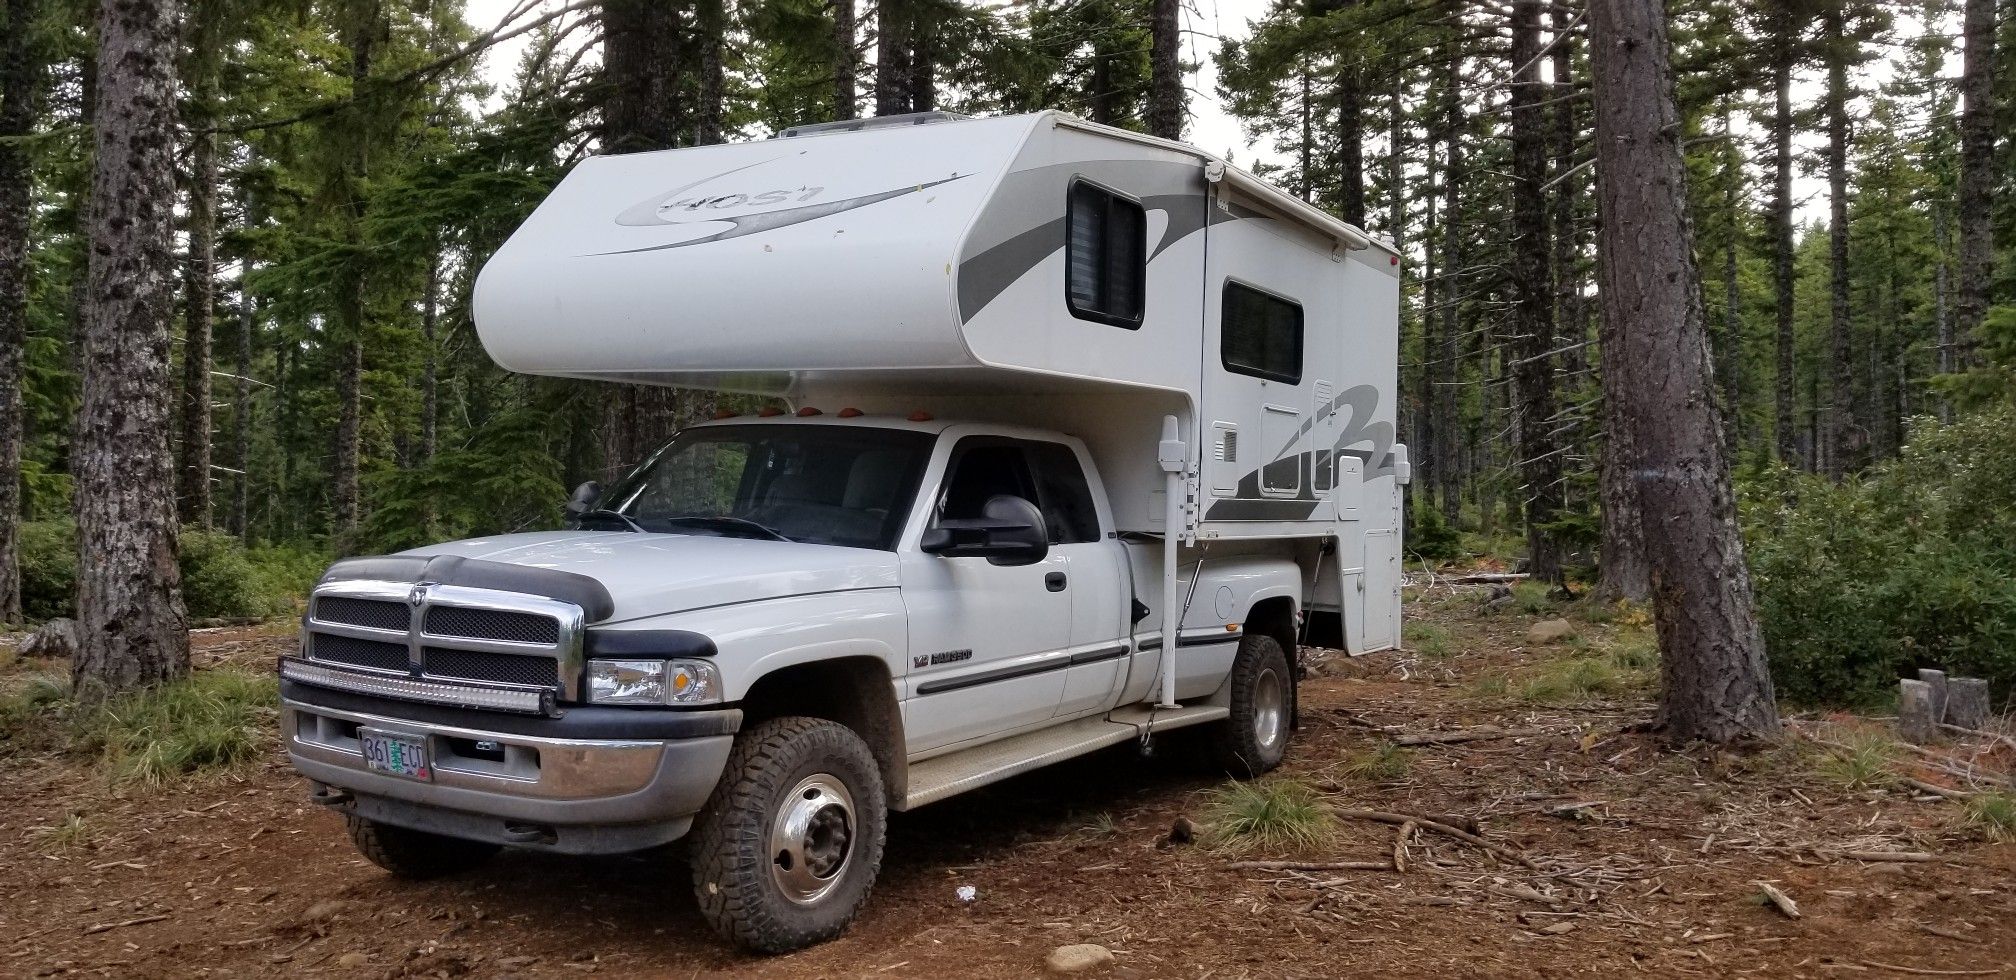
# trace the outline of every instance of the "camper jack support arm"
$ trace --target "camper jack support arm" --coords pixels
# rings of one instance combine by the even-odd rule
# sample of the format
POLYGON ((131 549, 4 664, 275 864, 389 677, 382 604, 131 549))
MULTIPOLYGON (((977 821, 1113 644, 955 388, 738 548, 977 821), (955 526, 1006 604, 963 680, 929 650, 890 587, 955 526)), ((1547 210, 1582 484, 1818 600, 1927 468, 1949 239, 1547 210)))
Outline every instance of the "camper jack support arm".
POLYGON ((1165 502, 1161 604, 1162 608, 1159 707, 1176 708, 1176 653, 1183 609, 1178 605, 1178 561, 1182 535, 1187 522, 1185 467, 1188 459, 1187 446, 1181 438, 1178 418, 1172 415, 1164 417, 1162 436, 1158 449, 1158 461, 1165 474, 1165 502))

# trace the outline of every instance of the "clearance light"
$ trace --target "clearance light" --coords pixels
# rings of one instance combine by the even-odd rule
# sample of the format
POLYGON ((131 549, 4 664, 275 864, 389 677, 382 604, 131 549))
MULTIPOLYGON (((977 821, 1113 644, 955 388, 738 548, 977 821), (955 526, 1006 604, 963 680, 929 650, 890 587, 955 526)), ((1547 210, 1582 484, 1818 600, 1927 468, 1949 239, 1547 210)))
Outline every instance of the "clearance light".
POLYGON ((914 422, 924 422, 933 420, 932 415, 922 410, 916 410, 908 416, 908 420, 914 422))
POLYGON ((857 408, 849 407, 841 410, 836 414, 840 418, 854 418, 862 416, 864 413, 857 408))
POLYGON ((766 418, 775 417, 783 414, 782 410, 773 406, 761 408, 758 414, 759 417, 766 418))
POLYGON ((800 418, 818 416, 824 414, 819 410, 810 406, 799 409, 796 414, 800 418))
POLYGON ((730 410, 724 409, 716 412, 713 416, 714 420, 723 420, 736 417, 740 414, 730 410))

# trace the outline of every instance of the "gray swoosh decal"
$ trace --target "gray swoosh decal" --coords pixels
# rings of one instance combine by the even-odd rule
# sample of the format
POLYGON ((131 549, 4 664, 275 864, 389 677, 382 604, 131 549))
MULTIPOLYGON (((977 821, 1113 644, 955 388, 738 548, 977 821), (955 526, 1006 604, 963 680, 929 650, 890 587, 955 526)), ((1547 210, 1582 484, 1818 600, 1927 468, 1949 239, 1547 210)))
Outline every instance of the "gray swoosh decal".
MULTIPOLYGON (((805 222, 886 201, 964 178, 972 174, 962 174, 928 183, 837 201, 753 214, 727 217, 717 219, 732 226, 717 233, 681 242, 587 254, 596 256, 641 253, 689 246, 742 237, 805 222)), ((663 197, 650 202, 654 212, 663 197)))
POLYGON ((706 177, 672 189, 631 206, 619 214, 615 220, 617 224, 629 226, 653 226, 675 224, 660 217, 658 212, 665 202, 686 191, 719 178, 757 167, 782 158, 778 157, 759 161, 706 177))

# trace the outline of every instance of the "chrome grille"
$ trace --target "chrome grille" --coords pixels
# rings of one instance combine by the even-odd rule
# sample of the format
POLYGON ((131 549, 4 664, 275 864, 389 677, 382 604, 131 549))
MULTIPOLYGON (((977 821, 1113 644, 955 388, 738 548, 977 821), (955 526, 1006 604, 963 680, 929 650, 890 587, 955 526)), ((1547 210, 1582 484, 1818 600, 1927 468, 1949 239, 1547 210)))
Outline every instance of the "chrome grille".
POLYGON ((550 617, 525 613, 446 606, 429 608, 424 621, 424 632, 434 636, 466 637, 520 643, 551 645, 557 642, 559 634, 558 621, 550 617))
POLYGON ((316 599, 314 617, 323 622, 355 625, 384 630, 405 631, 409 628, 408 606, 404 602, 365 599, 342 596, 325 596, 316 599))
POLYGON ((455 585, 341 579, 318 586, 306 625, 305 649, 310 659, 403 674, 416 680, 437 678, 552 691, 548 703, 579 698, 583 664, 583 612, 573 604, 541 596, 455 585))
POLYGON ((409 670, 408 651, 405 644, 369 640, 341 635, 313 634, 309 649, 311 659, 403 673, 409 670))
POLYGON ((558 664, 551 657, 510 654, 428 647, 423 654, 424 674, 428 676, 504 683, 517 685, 551 687, 558 684, 558 664))

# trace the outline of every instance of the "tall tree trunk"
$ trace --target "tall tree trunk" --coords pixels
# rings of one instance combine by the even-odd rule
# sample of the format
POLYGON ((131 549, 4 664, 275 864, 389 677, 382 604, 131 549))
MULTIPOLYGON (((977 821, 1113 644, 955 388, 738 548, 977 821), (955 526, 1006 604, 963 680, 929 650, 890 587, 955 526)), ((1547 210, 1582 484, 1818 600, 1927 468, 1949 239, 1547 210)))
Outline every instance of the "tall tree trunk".
POLYGON ((1512 220, 1515 245, 1511 259, 1516 337, 1512 345, 1516 435, 1520 474, 1524 483, 1523 508, 1531 576, 1535 581, 1565 585, 1559 544, 1549 525, 1557 519, 1561 500, 1562 448, 1553 433, 1555 421, 1553 298, 1550 293, 1547 203, 1542 190, 1547 172, 1547 132, 1537 60, 1540 50, 1539 0, 1513 0, 1510 57, 1515 72, 1510 91, 1514 191, 1512 220))
POLYGON ((1464 228, 1460 190, 1465 177, 1463 139, 1465 124, 1460 72, 1460 47, 1450 44, 1444 64, 1442 119, 1446 142, 1445 165, 1442 174, 1443 222, 1441 290, 1435 362, 1438 379, 1433 396, 1440 442, 1431 448, 1437 460, 1434 468, 1440 483, 1440 501, 1445 521, 1454 529, 1460 518, 1460 483, 1461 465, 1456 386, 1459 379, 1460 315, 1464 286, 1462 273, 1464 228))
MULTIPOLYGON (((366 276, 359 258, 352 258, 343 265, 332 312, 337 359, 339 413, 336 437, 332 496, 335 514, 334 543, 338 554, 349 554, 356 545, 362 522, 361 486, 363 387, 366 276)), ((370 141, 362 131, 347 133, 337 194, 342 206, 337 209, 352 244, 362 243, 361 217, 363 185, 368 175, 370 141)), ((350 57, 349 73, 352 91, 362 91, 370 75, 383 14, 377 0, 352 0, 346 11, 348 23, 343 28, 350 57)), ((358 122, 355 129, 361 130, 366 124, 358 122)))
POLYGON ((902 114, 910 111, 910 54, 914 25, 913 0, 878 0, 876 31, 877 60, 875 82, 876 116, 884 116, 902 114))
POLYGON ((1423 205, 1422 272, 1418 280, 1421 290, 1420 315, 1419 393, 1418 424, 1410 445, 1416 449, 1414 480, 1423 499, 1421 504, 1440 514, 1439 494, 1441 485, 1439 446, 1446 436, 1438 414, 1437 390, 1440 379, 1439 358, 1439 303, 1447 293, 1437 264, 1443 235, 1438 196, 1433 189, 1434 175, 1442 173, 1437 140, 1431 130, 1424 144, 1424 164, 1431 184, 1422 195, 1423 205))
POLYGON ((1826 108, 1828 145, 1826 154, 1830 196, 1830 322, 1828 345, 1831 384, 1825 431, 1827 476, 1839 482, 1859 455, 1854 445, 1857 422, 1852 406, 1854 383, 1850 345, 1850 304, 1847 163, 1847 46, 1842 5, 1829 3, 1824 19, 1828 69, 1826 108))
MULTIPOLYGON (((1934 202, 1931 207, 1933 222, 1933 242, 1935 259, 1934 312, 1937 347, 1936 364, 1938 374, 1951 374, 1956 368, 1954 328, 1950 297, 1951 287, 1951 271, 1947 257, 1950 253, 1950 235, 1947 208, 1941 202, 1934 202)), ((1942 392, 1938 397, 1938 416, 1942 422, 1950 422, 1952 418, 1951 399, 1942 392)))
POLYGON ((1800 466, 1797 425, 1794 418, 1795 388, 1795 335, 1794 220, 1791 92, 1794 45, 1789 17, 1782 14, 1774 32, 1772 71, 1774 106, 1770 129, 1774 160, 1774 193, 1771 206, 1771 224, 1773 240, 1773 276, 1776 324, 1776 349, 1774 389, 1774 432, 1777 458, 1782 464, 1800 466))
POLYGON ((256 332, 257 299, 243 286, 252 269, 249 257, 241 262, 238 320, 238 338, 235 367, 233 421, 233 464, 239 471, 234 481, 228 529, 249 544, 252 538, 249 516, 249 501, 251 477, 251 416, 253 408, 251 375, 256 332))
MULTIPOLYGON (((613 0, 605 6, 604 68, 609 94, 604 107, 603 143, 608 153, 642 152, 675 147, 680 126, 678 64, 678 21, 676 8, 656 0, 613 0)), ((611 481, 637 464, 676 422, 673 391, 660 385, 609 385, 604 403, 604 476, 611 481)))
POLYGON ((214 41, 215 3, 199 0, 190 41, 192 77, 187 104, 192 111, 187 121, 190 138, 186 229, 188 245, 184 269, 184 328, 179 497, 181 522, 207 529, 213 519, 210 487, 211 441, 211 371, 216 272, 215 243, 215 206, 218 184, 218 165, 215 138, 208 130, 216 91, 214 41))
POLYGON ((695 116, 694 137, 697 145, 711 145, 723 142, 723 125, 725 77, 723 54, 725 43, 725 0, 698 0, 696 30, 699 53, 699 84, 697 112, 695 116))
POLYGON ((1305 55, 1301 60, 1298 75, 1300 91, 1299 114, 1301 139, 1298 147, 1297 194, 1306 203, 1312 199, 1313 183, 1312 175, 1313 125, 1313 108, 1311 98, 1312 82, 1308 59, 1305 55))
POLYGON ((1335 97, 1338 109, 1337 142, 1338 205, 1340 216, 1345 222, 1362 227, 1366 221, 1366 207, 1363 148, 1363 101, 1356 64, 1346 64, 1338 69, 1335 97))
POLYGON ((834 93, 833 120, 850 120, 858 117, 858 59, 857 16, 854 0, 833 0, 835 62, 834 67, 834 93))
POLYGON ((1974 367, 1978 332, 1987 311, 1994 274, 1995 244, 1993 239, 1996 133, 1997 0, 1965 0, 1963 18, 1964 57, 1960 89, 1962 104, 1960 124, 1960 172, 1958 201, 1959 271, 1953 330, 1960 367, 1974 367))
POLYGON ((1147 110, 1147 123, 1150 134, 1170 140, 1181 140, 1184 127, 1185 105, 1180 54, 1180 0, 1151 0, 1150 81, 1147 110))
POLYGON ((24 374, 30 267, 32 169, 26 145, 13 141, 32 132, 44 71, 33 57, 31 28, 40 0, 6 0, 4 40, 0 40, 0 624, 22 622, 19 529, 24 516, 21 490, 24 447, 24 374))
POLYGON ((907 87, 908 93, 908 112, 928 112, 937 108, 936 74, 938 53, 938 24, 930 9, 922 4, 914 4, 910 9, 913 17, 910 38, 907 87))
POLYGON ((1580 182, 1572 176, 1579 125, 1579 101, 1574 98, 1574 68, 1575 38, 1569 30, 1574 14, 1566 5, 1552 6, 1549 25, 1556 39, 1550 55, 1554 78, 1548 97, 1556 102, 1552 111, 1551 150, 1553 159, 1550 179, 1554 184, 1551 220, 1554 228, 1552 261, 1557 334, 1565 343, 1562 362, 1564 373, 1570 379, 1580 378, 1587 370, 1586 338, 1583 334, 1581 248, 1583 239, 1577 222, 1580 182))
POLYGON ((162 489, 173 485, 174 468, 170 445, 170 322, 175 290, 173 244, 177 4, 160 0, 101 0, 97 15, 99 91, 93 129, 95 156, 90 202, 88 311, 78 343, 83 377, 71 464, 77 525, 79 642, 72 677, 79 696, 88 700, 182 676, 190 669, 187 622, 177 561, 177 526, 174 502, 162 489))
POLYGON ((1772 691, 1711 395, 1713 380, 1686 200, 1686 172, 1681 151, 1663 4, 1656 0, 1599 0, 1590 7, 1600 214, 1600 268, 1607 397, 1618 401, 1654 582, 1654 616, 1661 647, 1662 719, 1668 737, 1679 742, 1774 738, 1780 733, 1772 691))
POLYGON ((426 279, 421 320, 423 352, 421 425, 418 442, 417 461, 421 466, 430 463, 436 455, 439 411, 438 400, 438 326, 441 255, 438 248, 430 258, 426 279))
POLYGON ((1741 442, 1742 424, 1741 399, 1741 374, 1743 362, 1743 337, 1739 272, 1740 205, 1740 187, 1743 177, 1742 159, 1735 146, 1728 101, 1724 98, 1721 108, 1724 174, 1724 192, 1723 209, 1728 226, 1723 245, 1724 329, 1722 367, 1725 445, 1730 460, 1736 460, 1741 442))

